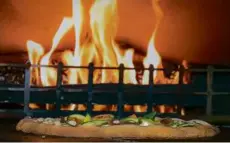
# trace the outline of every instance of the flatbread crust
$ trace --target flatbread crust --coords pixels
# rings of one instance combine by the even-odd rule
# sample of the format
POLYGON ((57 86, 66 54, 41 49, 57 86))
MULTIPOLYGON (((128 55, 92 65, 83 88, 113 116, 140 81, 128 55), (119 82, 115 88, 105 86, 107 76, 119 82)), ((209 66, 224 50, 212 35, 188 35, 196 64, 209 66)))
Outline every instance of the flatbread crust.
POLYGON ((27 118, 20 120, 16 127, 16 131, 21 131, 25 133, 30 133, 42 135, 49 135, 67 137, 83 137, 112 138, 117 138, 115 137, 124 138, 136 138, 140 139, 143 138, 166 139, 183 139, 194 138, 211 137, 219 133, 219 130, 213 126, 199 125, 192 127, 184 127, 174 128, 161 125, 156 125, 145 127, 143 127, 135 125, 115 125, 106 127, 86 126, 79 126, 75 127, 56 125, 47 124, 36 122, 32 119, 28 119, 27 118))

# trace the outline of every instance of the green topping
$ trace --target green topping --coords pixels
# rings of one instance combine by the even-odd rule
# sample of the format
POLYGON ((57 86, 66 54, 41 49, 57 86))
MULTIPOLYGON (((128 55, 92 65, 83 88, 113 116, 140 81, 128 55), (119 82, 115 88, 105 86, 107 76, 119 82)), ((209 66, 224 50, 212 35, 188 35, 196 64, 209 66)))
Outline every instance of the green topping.
POLYGON ((126 123, 133 124, 138 124, 139 123, 139 119, 138 118, 126 117, 128 118, 124 118, 119 121, 124 124, 126 123))
POLYGON ((80 114, 73 114, 68 117, 71 118, 71 117, 80 119, 84 120, 85 116, 84 116, 80 114))
POLYGON ((184 121, 175 121, 171 123, 170 126, 173 127, 192 127, 196 125, 193 123, 188 122, 184 121))
POLYGON ((93 121, 86 122, 81 125, 86 126, 101 126, 109 124, 108 123, 108 121, 102 120, 91 120, 93 121))
POLYGON ((81 120, 79 121, 84 121, 85 118, 86 117, 80 114, 72 114, 73 115, 69 115, 67 118, 67 120, 76 119, 81 120))
POLYGON ((87 122, 91 121, 91 116, 88 114, 87 114, 83 121, 84 123, 87 122))
POLYGON ((152 113, 147 114, 143 116, 143 118, 148 119, 154 120, 156 116, 157 113, 156 112, 152 112, 152 113))
POLYGON ((166 126, 169 126, 174 128, 179 127, 192 127, 200 123, 192 122, 188 122, 181 120, 174 120, 171 118, 156 119, 156 112, 152 112, 152 113, 147 114, 142 117, 137 118, 135 114, 131 116, 124 118, 120 120, 115 120, 114 115, 110 114, 105 114, 99 115, 92 117, 88 114, 85 115, 87 116, 84 116, 80 114, 74 114, 70 115, 67 117, 61 117, 61 123, 65 123, 69 125, 74 127, 78 125, 89 126, 107 126, 113 124, 111 125, 126 124, 134 124, 142 126, 147 126, 157 124, 162 124, 166 126))

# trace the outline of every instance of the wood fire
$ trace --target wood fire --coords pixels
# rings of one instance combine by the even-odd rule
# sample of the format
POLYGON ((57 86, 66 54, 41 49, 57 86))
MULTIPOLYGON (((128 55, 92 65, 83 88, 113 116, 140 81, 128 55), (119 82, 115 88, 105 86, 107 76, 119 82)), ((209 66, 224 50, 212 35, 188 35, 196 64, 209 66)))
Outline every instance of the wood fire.
MULTIPOLYGON (((98 0, 93 3, 89 11, 88 10, 90 20, 89 29, 82 29, 85 27, 84 22, 85 18, 83 14, 86 10, 81 0, 72 0, 72 17, 64 17, 52 41, 52 48, 46 53, 44 52, 44 48, 41 44, 29 39, 26 44, 28 51, 29 59, 31 64, 46 65, 53 65, 52 56, 61 41, 70 30, 71 28, 75 28, 75 47, 71 50, 65 50, 57 60, 68 66, 86 66, 92 62, 95 66, 102 67, 118 67, 119 64, 124 64, 125 67, 134 67, 133 58, 134 50, 130 49, 124 50, 119 47, 115 40, 117 26, 116 24, 119 19, 117 15, 117 0, 98 0), (83 39, 87 32, 90 38, 88 39, 83 39)), ((160 8, 157 0, 153 2, 153 8, 157 17, 157 25, 150 39, 147 54, 143 62, 144 67, 148 68, 151 63, 155 67, 162 67, 161 62, 161 58, 155 47, 154 39, 157 32, 158 26, 163 16, 163 13, 160 8)), ((32 75, 31 83, 38 86, 55 86, 57 79, 57 69, 51 68, 43 67, 39 69, 37 68, 32 69, 32 75)), ((88 80, 88 70, 84 69, 68 68, 63 75, 63 84, 87 84, 88 80)), ((114 83, 118 82, 118 72, 115 70, 101 70, 94 73, 94 84, 107 83, 114 83)), ((136 70, 126 70, 124 74, 124 83, 129 84, 148 84, 149 78, 148 80, 149 74, 147 70, 143 73, 141 82, 136 77, 136 70)), ((162 73, 159 71, 154 73, 154 81, 159 84, 164 83, 177 84, 179 81, 178 73, 173 79, 166 79, 162 73)), ((135 105, 133 107, 126 105, 124 110, 133 110, 136 112, 142 112, 146 110, 146 106, 135 105)), ((94 110, 116 110, 116 105, 111 106, 99 105, 94 106, 94 110)), ((174 107, 167 107, 163 105, 153 110, 158 110, 163 113, 166 112, 175 112, 174 107)), ((85 110, 85 105, 76 105, 74 104, 67 107, 62 107, 62 109, 81 110, 85 110)), ((31 105, 32 109, 36 107, 35 105, 31 105)), ((48 110, 53 106, 47 106, 48 110)))

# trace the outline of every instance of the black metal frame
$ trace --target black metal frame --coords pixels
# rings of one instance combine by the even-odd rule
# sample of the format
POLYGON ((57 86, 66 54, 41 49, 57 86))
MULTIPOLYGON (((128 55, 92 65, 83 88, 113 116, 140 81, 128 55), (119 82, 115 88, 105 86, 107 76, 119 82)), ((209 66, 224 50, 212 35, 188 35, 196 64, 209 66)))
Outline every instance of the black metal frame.
MULTIPOLYGON (((63 103, 63 99, 70 97, 65 94, 70 93, 75 93, 74 97, 68 99, 71 100, 77 100, 76 96, 81 97, 85 97, 85 92, 88 95, 87 100, 87 113, 92 114, 98 114, 102 112, 93 112, 92 109, 93 98, 95 93, 99 93, 108 87, 109 87, 113 90, 109 91, 106 93, 116 93, 117 97, 117 101, 118 109, 116 113, 112 112, 119 117, 125 116, 132 113, 124 113, 124 104, 128 100, 134 100, 138 96, 128 97, 125 102, 124 97, 126 97, 126 93, 139 93, 139 97, 141 93, 146 93, 146 98, 145 103, 148 105, 147 112, 152 112, 152 107, 154 103, 158 103, 160 97, 163 102, 162 103, 175 99, 174 103, 180 106, 187 105, 195 106, 193 104, 198 104, 206 107, 206 115, 212 115, 212 109, 213 95, 220 94, 226 95, 230 94, 229 92, 213 92, 213 72, 230 72, 230 70, 222 69, 215 69, 211 66, 205 69, 188 69, 189 71, 194 72, 207 72, 207 87, 206 91, 199 92, 199 88, 193 85, 188 85, 182 84, 183 73, 186 71, 182 68, 179 69, 180 75, 179 81, 180 81, 178 85, 158 85, 154 84, 153 77, 154 71, 159 70, 165 70, 163 69, 155 69, 152 64, 145 70, 149 70, 149 85, 128 85, 123 83, 124 70, 133 70, 137 68, 127 68, 122 64, 117 67, 96 67, 91 63, 87 66, 83 67, 83 66, 78 67, 72 66, 65 66, 60 63, 58 65, 46 66, 25 64, 27 65, 13 64, 0 64, 0 69, 2 66, 25 67, 25 80, 24 87, 21 87, 0 85, 0 101, 14 102, 15 100, 19 100, 23 99, 24 108, 23 113, 27 116, 59 116, 69 114, 69 112, 81 112, 79 111, 71 111, 65 112, 60 110, 61 104, 63 103), (50 67, 57 68, 57 83, 56 87, 45 87, 35 88, 30 86, 30 68, 37 68, 39 67, 50 67), (88 85, 80 85, 70 86, 66 87, 62 85, 62 74, 63 68, 84 68, 89 70, 88 79, 88 85), (55 111, 45 111, 33 110, 29 109, 29 105, 31 102, 32 92, 40 92, 40 94, 51 92, 53 92, 46 96, 52 95, 56 93, 54 101, 56 105, 55 111), (110 69, 119 70, 119 82, 116 84, 105 84, 95 85, 93 82, 93 72, 97 69, 110 69), (162 99, 164 97, 156 96, 154 95, 159 93, 167 93, 168 96, 164 96, 170 99, 162 99), (23 97, 19 95, 14 96, 10 94, 23 92, 23 97), (201 101, 201 104, 196 102, 201 101), (194 94, 201 94, 198 96, 194 94), (80 96, 80 94, 84 94, 84 95, 80 96), (169 95, 174 94, 175 96, 169 95)), ((45 96, 36 97, 34 100, 37 101, 37 100, 42 101, 45 96)), ((9 110, 0 110, 0 113, 5 112, 9 113, 9 110)), ((78 102, 80 104, 82 100, 78 102)), ((21 110, 19 114, 22 114, 21 110)))

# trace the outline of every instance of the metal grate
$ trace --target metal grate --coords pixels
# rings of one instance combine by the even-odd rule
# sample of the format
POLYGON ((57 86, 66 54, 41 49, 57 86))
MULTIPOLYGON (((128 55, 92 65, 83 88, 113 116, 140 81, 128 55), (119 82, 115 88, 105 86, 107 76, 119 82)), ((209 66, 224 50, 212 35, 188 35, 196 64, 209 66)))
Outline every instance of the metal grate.
MULTIPOLYGON (((118 67, 95 67, 92 63, 85 67, 64 66, 60 63, 55 66, 50 66, 32 65, 28 64, 24 65, 16 64, 0 64, 0 68, 5 66, 18 67, 24 68, 25 72, 25 81, 23 86, 8 85, 2 84, 0 86, 0 102, 15 103, 24 104, 24 110, 0 110, 0 113, 8 113, 13 112, 21 115, 32 116, 63 116, 75 112, 81 113, 86 112, 93 115, 103 113, 98 111, 92 111, 92 105, 96 102, 106 104, 117 104, 118 107, 116 112, 109 112, 120 117, 122 117, 133 113, 130 112, 124 112, 124 104, 136 105, 139 104, 147 104, 147 112, 152 112, 153 105, 164 104, 178 105, 179 107, 188 106, 201 106, 206 108, 206 115, 212 115, 213 113, 213 97, 217 95, 229 95, 230 93, 229 86, 225 84, 224 90, 220 91, 213 90, 221 86, 223 90, 223 84, 215 85, 213 83, 213 73, 230 72, 230 69, 217 69, 211 66, 201 69, 187 69, 193 73, 206 73, 206 83, 199 84, 195 83, 185 85, 180 82, 176 85, 161 85, 154 84, 153 77, 154 70, 165 70, 163 69, 155 69, 151 64, 149 68, 143 70, 149 70, 149 85, 139 85, 123 84, 124 72, 126 70, 135 70, 135 68, 125 68, 122 64, 118 67), (57 68, 57 83, 55 87, 34 87, 30 86, 30 68, 44 67, 50 67, 57 68), (62 85, 62 73, 64 68, 83 68, 88 69, 88 84, 82 85, 62 85), (119 70, 119 82, 115 84, 93 84, 93 74, 96 69, 110 69, 119 70), (61 105, 66 103, 87 104, 87 111, 64 111, 60 110, 61 105), (29 109, 29 103, 54 103, 56 107, 54 111, 44 110, 37 110, 29 109)), ((181 68, 179 69, 180 75, 180 81, 182 81, 182 76, 186 69, 181 68)), ((173 115, 177 116, 179 114, 173 114, 173 115)), ((144 114, 143 112, 138 114, 144 114)))

